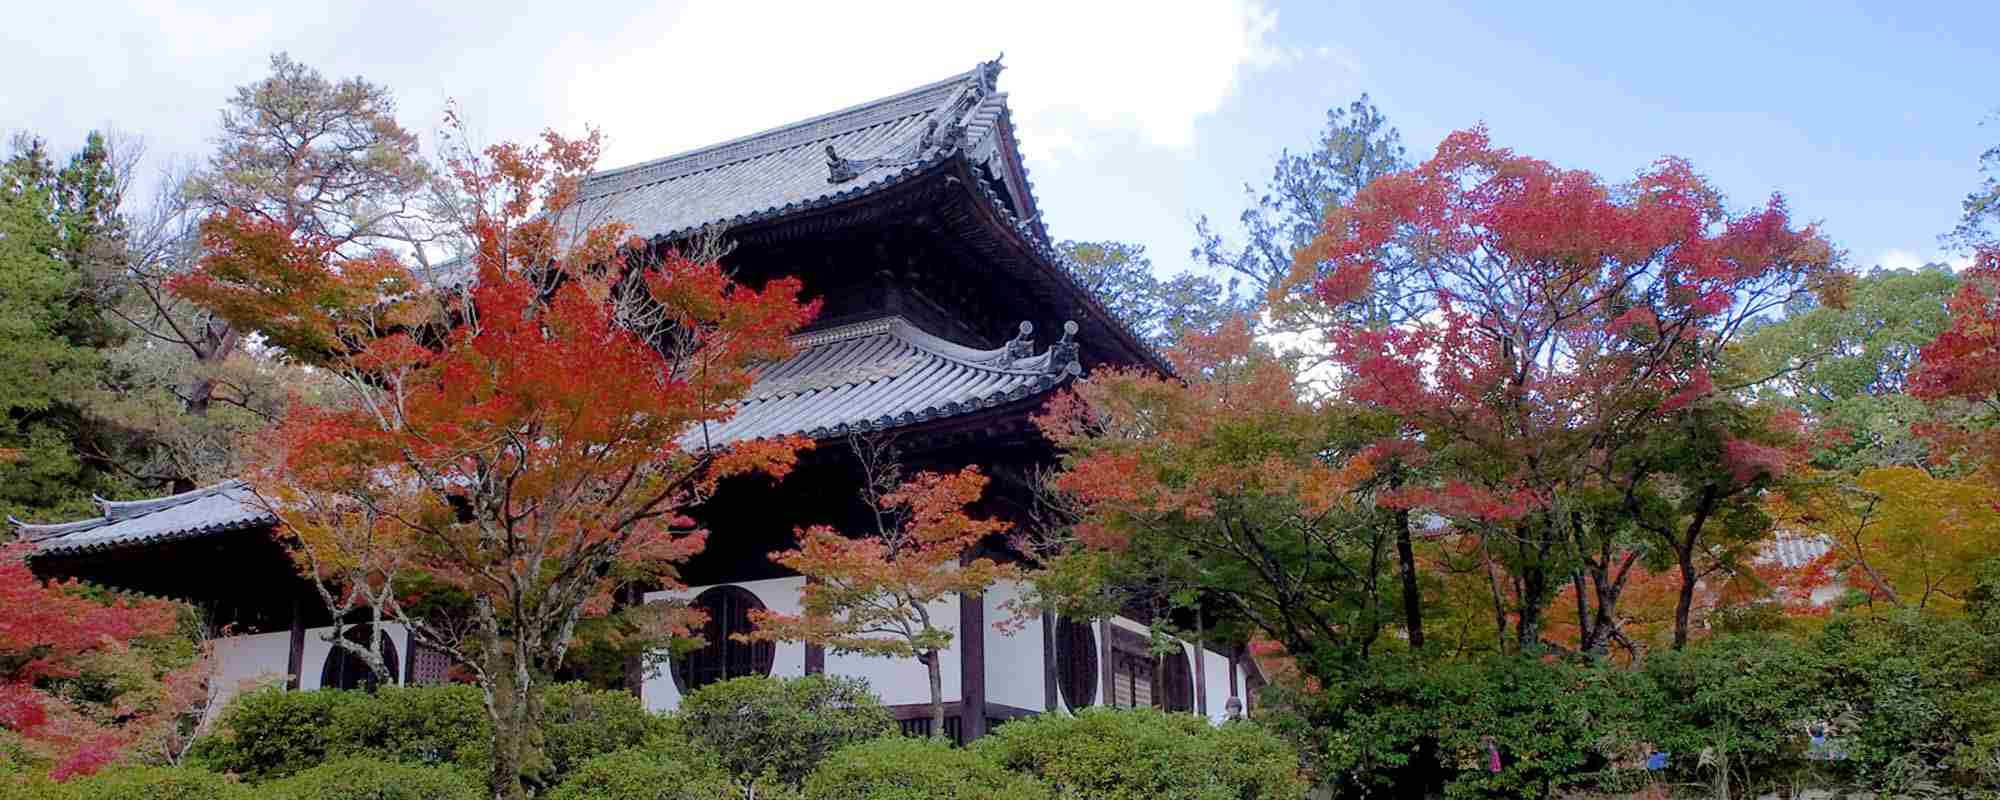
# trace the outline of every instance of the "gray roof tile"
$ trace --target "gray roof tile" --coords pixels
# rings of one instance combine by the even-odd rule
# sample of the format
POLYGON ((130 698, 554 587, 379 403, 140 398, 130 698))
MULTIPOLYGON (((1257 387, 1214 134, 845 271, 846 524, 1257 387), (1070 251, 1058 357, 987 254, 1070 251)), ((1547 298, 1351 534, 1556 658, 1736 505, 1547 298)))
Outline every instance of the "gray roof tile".
POLYGON ((272 524, 276 520, 257 500, 255 494, 241 481, 233 480, 174 495, 139 501, 99 501, 101 516, 73 522, 53 524, 31 524, 12 519, 21 538, 36 545, 36 555, 73 555, 181 539, 272 524))
POLYGON ((794 434, 823 438, 890 428, 962 414, 1045 393, 1077 374, 1072 344, 1064 340, 1039 355, 1029 355, 1025 333, 1017 343, 992 350, 975 350, 929 334, 897 316, 795 336, 796 354, 759 370, 751 389, 733 417, 693 432, 684 439, 686 445, 720 444, 794 434))

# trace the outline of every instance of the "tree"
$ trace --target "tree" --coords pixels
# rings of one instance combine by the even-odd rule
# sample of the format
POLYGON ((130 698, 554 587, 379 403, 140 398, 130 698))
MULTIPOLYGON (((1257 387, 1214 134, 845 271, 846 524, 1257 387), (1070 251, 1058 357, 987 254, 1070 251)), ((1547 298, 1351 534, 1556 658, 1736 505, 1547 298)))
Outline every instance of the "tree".
POLYGON ((1832 546, 1819 565, 1847 577, 1847 585, 1861 591, 1871 604, 1878 599, 1898 608, 1931 609, 1963 605, 1976 587, 1983 561, 2000 548, 2000 491, 1982 481, 1939 477, 1915 467, 1898 466, 1869 469, 1852 481, 1828 481, 1798 499, 1778 504, 1788 520, 1827 536, 1832 546))
POLYGON ((1949 302, 1950 325, 1920 351, 1920 364, 1911 377, 1911 393, 1933 403, 1963 403, 1970 408, 1949 421, 1926 426, 1925 432, 1942 447, 1939 460, 1957 459, 1962 468, 1985 473, 1991 479, 2000 483, 2000 412, 2000 247, 1987 247, 1976 252, 1974 265, 1962 274, 1959 288, 1949 302))
POLYGON ((1142 371, 1099 370, 1053 402, 1037 423, 1065 455, 1051 486, 1074 516, 1064 519, 1067 539, 1039 542, 1046 564, 1037 581, 1044 603, 1068 612, 1109 613, 1135 602, 1187 610, 1199 606, 1239 626, 1247 624, 1281 644, 1315 678, 1336 679, 1364 658, 1394 616, 1380 580, 1388 565, 1389 520, 1365 501, 1390 448, 1371 448, 1368 410, 1303 398, 1289 365, 1255 346, 1246 323, 1239 319, 1214 336, 1191 336, 1171 354, 1186 383, 1142 371))
POLYGON ((773 561, 806 576, 799 615, 752 610, 752 639, 813 642, 841 653, 919 660, 927 669, 933 735, 944 735, 944 706, 940 657, 956 637, 952 628, 940 619, 937 604, 965 595, 979 595, 997 582, 1018 574, 1014 567, 970 554, 987 537, 1008 530, 1007 522, 973 517, 968 510, 982 495, 989 480, 974 466, 949 474, 921 472, 904 482, 887 442, 854 442, 864 470, 863 497, 874 514, 877 532, 853 539, 828 526, 817 526, 799 533, 800 547, 772 555, 773 561))
MULTIPOLYGON (((356 78, 335 82, 282 53, 272 56, 269 76, 239 88, 223 109, 216 149, 201 168, 167 175, 169 186, 156 200, 134 244, 130 268, 133 301, 109 309, 155 346, 156 352, 135 355, 134 390, 165 393, 177 408, 169 414, 148 396, 123 404, 120 412, 136 424, 149 427, 156 442, 171 451, 153 465, 176 491, 239 469, 234 449, 240 434, 263 427, 281 412, 285 397, 263 373, 271 367, 241 357, 245 332, 225 316, 170 289, 191 272, 200 256, 198 219, 233 215, 294 232, 302 246, 328 248, 348 257, 380 246, 428 244, 432 227, 421 203, 431 187, 431 171, 419 153, 416 137, 397 124, 393 97, 387 88, 356 78), (235 419, 215 423, 208 418, 218 403, 232 409, 235 419), (167 352, 180 357, 158 364, 167 352)), ((423 247, 406 247, 419 260, 427 258, 423 247)))
POLYGON ((89 406, 109 371, 105 351, 119 342, 119 332, 106 323, 101 309, 115 298, 106 286, 120 267, 124 223, 116 211, 123 177, 104 136, 93 133, 65 167, 57 169, 41 141, 23 136, 0 172, 0 414, 0 513, 41 519, 85 512, 92 493, 113 494, 123 486, 115 464, 96 456, 115 435, 89 406))
POLYGON ((1226 282, 1191 271, 1163 281, 1155 276, 1153 266, 1142 245, 1111 241, 1093 242, 1064 241, 1056 247, 1063 263, 1076 281, 1102 301, 1110 311, 1155 348, 1165 348, 1190 332, 1212 333, 1232 317, 1253 310, 1255 299, 1237 297, 1235 278, 1226 282))
POLYGON ((1565 170, 1493 146, 1483 129, 1449 135, 1433 158, 1409 172, 1380 177, 1328 215, 1318 237, 1298 258, 1299 278, 1311 280, 1318 300, 1332 307, 1372 303, 1378 273, 1407 275, 1437 300, 1436 312, 1396 327, 1337 322, 1326 328, 1346 400, 1382 407, 1433 442, 1448 473, 1437 486, 1413 487, 1404 498, 1482 532, 1497 548, 1517 589, 1513 606, 1517 648, 1538 649, 1543 611, 1564 574, 1579 490, 1603 482, 1595 470, 1654 426, 1713 393, 1720 355, 1750 320, 1774 311, 1810 287, 1835 302, 1843 286, 1832 249, 1814 228, 1793 229, 1781 197, 1744 214, 1728 212, 1717 193, 1684 160, 1664 159, 1615 190, 1587 172, 1565 170))
MULTIPOLYGON (((1980 186, 1968 193, 1962 203, 1963 215, 1958 225, 1944 237, 1945 241, 1968 250, 1975 250, 2000 246, 2000 143, 1980 154, 1981 170, 1986 175, 1980 186)), ((1996 112, 1989 121, 2000 122, 2000 112, 1996 112)))
MULTIPOLYGON (((157 709, 144 702, 145 686, 114 690, 109 697, 91 697, 89 692, 63 691, 60 684, 106 668, 105 658, 127 655, 136 640, 170 637, 179 627, 177 606, 158 600, 103 596, 73 582, 49 582, 36 578, 25 563, 32 546, 14 543, 0 548, 0 735, 17 735, 49 762, 51 776, 58 780, 77 774, 87 774, 117 759, 144 737, 147 724, 155 720, 157 709)), ((156 677, 150 670, 141 669, 146 684, 156 677)))
POLYGON ((576 198, 599 152, 599 136, 570 140, 549 131, 536 146, 453 147, 446 165, 464 202, 463 235, 471 245, 463 283, 431 283, 394 253, 358 247, 353 228, 325 227, 313 215, 231 208, 205 221, 200 267, 171 287, 238 331, 257 331, 273 347, 338 378, 343 395, 325 407, 297 403, 263 441, 267 460, 249 475, 335 612, 348 603, 407 626, 417 641, 447 653, 480 684, 494 732, 491 787, 495 797, 522 798, 524 774, 542 768, 537 685, 562 665, 580 619, 607 611, 618 585, 642 579, 674 587, 675 567, 706 541, 684 512, 731 476, 784 476, 804 441, 791 438, 722 444, 703 440, 700 425, 727 418, 751 384, 753 367, 789 354, 787 336, 817 310, 797 300, 797 280, 775 280, 760 289, 735 284, 720 267, 642 242, 615 223, 591 224, 576 198), (425 600, 456 596, 464 615, 428 616, 425 600))

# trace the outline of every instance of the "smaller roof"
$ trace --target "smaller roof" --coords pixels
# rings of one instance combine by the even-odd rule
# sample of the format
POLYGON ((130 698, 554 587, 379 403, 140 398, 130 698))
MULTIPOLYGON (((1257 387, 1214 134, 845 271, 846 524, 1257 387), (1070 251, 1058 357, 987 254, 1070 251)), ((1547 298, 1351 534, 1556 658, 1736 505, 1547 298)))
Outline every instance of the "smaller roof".
POLYGON ((1832 541, 1824 535, 1808 534, 1781 533, 1765 547, 1762 557, 1787 569, 1797 569, 1813 562, 1832 549, 1832 541))
POLYGON ((1080 373, 1071 322, 1060 339, 1040 355, 1032 353, 1032 324, 1023 322, 1020 336, 999 348, 981 351, 927 333, 901 317, 892 316, 794 336, 794 356, 759 369, 749 393, 730 418, 690 433, 683 441, 690 446, 711 445, 796 434, 824 438, 895 427, 964 414, 1045 393, 1080 373))
POLYGON ((67 523, 33 524, 10 518, 21 539, 37 546, 37 555, 74 555, 151 544, 273 524, 276 519, 260 504, 252 490, 240 480, 232 480, 165 497, 134 501, 110 501, 95 497, 101 513, 96 517, 67 523))

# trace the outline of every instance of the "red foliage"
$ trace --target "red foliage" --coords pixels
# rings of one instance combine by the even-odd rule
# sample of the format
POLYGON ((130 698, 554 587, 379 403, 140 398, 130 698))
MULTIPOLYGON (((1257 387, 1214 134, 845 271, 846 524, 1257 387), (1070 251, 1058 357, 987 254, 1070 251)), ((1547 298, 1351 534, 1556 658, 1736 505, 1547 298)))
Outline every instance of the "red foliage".
POLYGON ((137 733, 128 726, 106 725, 81 716, 62 700, 42 690, 42 681, 80 675, 85 660, 100 655, 121 653, 133 639, 168 635, 176 629, 175 606, 165 601, 116 598, 107 601, 88 597, 81 586, 71 582, 48 582, 35 577, 26 563, 31 544, 0 545, 0 725, 49 751, 55 764, 51 775, 57 779, 89 772, 119 757, 137 733))
POLYGON ((1954 399, 1974 404, 1985 412, 1961 424, 1933 424, 1918 429, 1939 444, 1941 457, 1966 456, 1995 482, 2000 484, 2000 426, 1992 425, 1994 412, 2000 411, 2000 248, 1988 247, 1977 252, 1973 266, 1961 274, 1960 288, 1949 303, 1950 326, 1920 352, 1920 362, 1909 378, 1911 394, 1929 400, 1954 399))

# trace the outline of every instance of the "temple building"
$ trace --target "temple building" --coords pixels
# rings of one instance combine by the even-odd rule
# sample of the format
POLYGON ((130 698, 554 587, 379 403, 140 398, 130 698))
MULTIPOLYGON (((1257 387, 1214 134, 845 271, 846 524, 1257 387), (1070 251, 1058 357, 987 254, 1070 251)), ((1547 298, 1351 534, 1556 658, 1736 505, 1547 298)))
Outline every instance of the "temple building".
MULTIPOLYGON (((797 275, 823 312, 794 338, 795 355, 763 368, 735 416, 704 431, 715 442, 800 433, 820 441, 783 483, 729 484, 693 514, 712 531, 707 549, 682 568, 686 591, 650 593, 644 600, 684 599, 708 611, 705 647, 650 675, 634 669, 627 682, 651 709, 670 710, 694 687, 730 676, 826 673, 863 677, 912 733, 929 733, 927 670, 918 662, 836 654, 803 644, 735 643, 754 608, 796 612, 804 580, 769 561, 768 554, 793 546, 793 530, 817 523, 870 531, 850 435, 892 436, 906 471, 978 466, 993 479, 979 512, 1024 523, 1032 507, 1033 473, 1057 457, 1030 419, 1053 393, 1093 369, 1114 366, 1171 371, 1162 358, 1068 275, 1055 253, 1027 178, 995 61, 909 91, 686 153, 592 175, 583 202, 657 242, 670 243, 717 231, 732 247, 722 261, 744 284, 797 275)), ((167 497, 129 502, 100 501, 100 517, 56 524, 17 524, 18 534, 37 546, 32 563, 38 572, 194 602, 226 629, 218 644, 224 678, 270 677, 297 689, 362 686, 374 678, 364 666, 330 644, 331 621, 311 584, 301 578, 248 487, 229 482, 167 497)), ((947 736, 963 742, 1017 716, 1097 705, 1156 706, 1222 718, 1227 700, 1246 697, 1261 681, 1255 663, 1236 647, 1184 641, 1180 653, 1161 656, 1150 649, 1143 614, 1091 620, 1045 616, 1009 633, 995 628, 1021 587, 1007 585, 936 609, 956 630, 943 661, 947 736)), ((450 664, 391 627, 386 655, 403 682, 441 682, 450 664)), ((995 537, 981 554, 1010 558, 1009 544, 995 537)))

